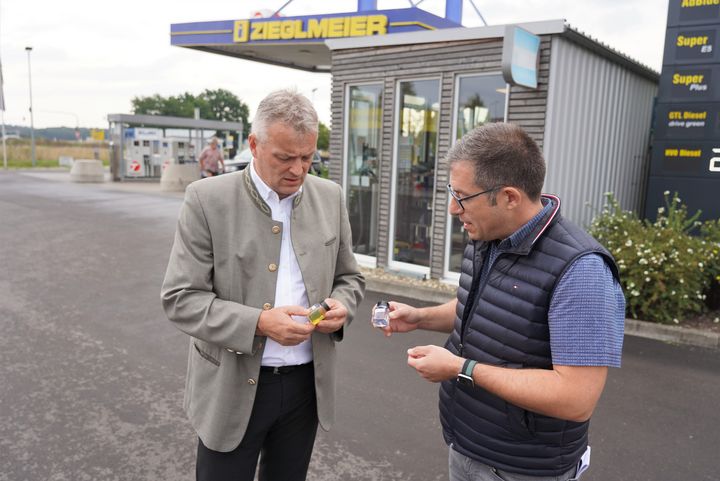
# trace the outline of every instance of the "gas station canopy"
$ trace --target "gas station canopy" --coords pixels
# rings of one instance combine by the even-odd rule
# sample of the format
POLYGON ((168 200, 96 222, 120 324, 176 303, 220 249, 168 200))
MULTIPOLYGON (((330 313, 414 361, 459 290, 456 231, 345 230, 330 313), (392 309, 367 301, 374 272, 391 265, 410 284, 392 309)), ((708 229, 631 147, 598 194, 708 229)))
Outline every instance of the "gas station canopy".
POLYGON ((171 45, 314 72, 330 72, 331 54, 324 40, 357 37, 381 37, 389 34, 462 27, 459 23, 432 14, 418 8, 364 11, 323 15, 245 19, 171 24, 171 45))

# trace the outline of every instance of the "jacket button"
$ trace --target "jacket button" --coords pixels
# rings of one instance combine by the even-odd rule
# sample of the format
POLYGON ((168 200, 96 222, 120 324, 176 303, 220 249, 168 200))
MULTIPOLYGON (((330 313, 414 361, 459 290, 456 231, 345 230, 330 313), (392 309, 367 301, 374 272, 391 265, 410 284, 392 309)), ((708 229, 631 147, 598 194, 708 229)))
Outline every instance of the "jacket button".
POLYGON ((272 228, 272 232, 273 234, 277 234, 280 233, 281 229, 279 226, 273 226, 272 228))
POLYGON ((253 379, 251 378, 247 380, 247 383, 250 385, 255 385, 256 383, 257 382, 253 379))
POLYGON ((275 264, 273 263, 269 265, 268 268, 270 272, 274 272, 277 271, 278 266, 275 264))
POLYGON ((272 307, 273 306, 269 303, 264 303, 262 307, 264 311, 265 310, 270 310, 272 307))

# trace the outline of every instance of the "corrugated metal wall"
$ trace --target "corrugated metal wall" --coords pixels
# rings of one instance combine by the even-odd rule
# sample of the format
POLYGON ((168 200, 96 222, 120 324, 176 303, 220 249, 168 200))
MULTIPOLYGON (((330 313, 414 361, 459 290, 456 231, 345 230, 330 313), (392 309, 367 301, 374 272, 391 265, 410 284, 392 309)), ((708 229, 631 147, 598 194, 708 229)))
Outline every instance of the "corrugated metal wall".
POLYGON ((613 192, 623 208, 639 212, 642 206, 647 175, 649 136, 653 103, 658 84, 559 36, 552 38, 550 76, 543 151, 547 162, 545 192, 556 193, 563 201, 563 215, 586 227, 605 203, 604 192, 613 192))

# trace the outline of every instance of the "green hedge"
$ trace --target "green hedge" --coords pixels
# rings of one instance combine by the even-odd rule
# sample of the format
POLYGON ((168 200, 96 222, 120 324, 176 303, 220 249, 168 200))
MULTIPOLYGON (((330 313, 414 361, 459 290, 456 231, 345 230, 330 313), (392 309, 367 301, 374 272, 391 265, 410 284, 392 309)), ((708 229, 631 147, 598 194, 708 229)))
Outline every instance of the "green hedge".
POLYGON ((665 192, 665 207, 659 208, 656 222, 641 220, 634 213, 623 211, 612 193, 606 193, 608 204, 593 221, 589 230, 591 234, 609 250, 617 261, 626 298, 628 315, 633 318, 664 323, 680 323, 682 319, 697 315, 717 307, 716 303, 720 300, 720 220, 702 222, 697 221, 700 211, 689 218, 687 210, 676 193, 671 197, 669 192, 665 192))

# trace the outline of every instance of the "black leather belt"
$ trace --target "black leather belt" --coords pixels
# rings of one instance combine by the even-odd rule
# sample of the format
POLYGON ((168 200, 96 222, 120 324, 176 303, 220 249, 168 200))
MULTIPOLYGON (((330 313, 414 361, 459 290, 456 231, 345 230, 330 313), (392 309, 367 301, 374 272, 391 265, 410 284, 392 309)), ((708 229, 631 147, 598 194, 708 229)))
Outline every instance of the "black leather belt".
POLYGON ((304 364, 299 365, 279 366, 261 366, 260 371, 262 373, 271 373, 277 375, 281 375, 288 374, 300 369, 310 367, 314 364, 312 362, 304 364))

